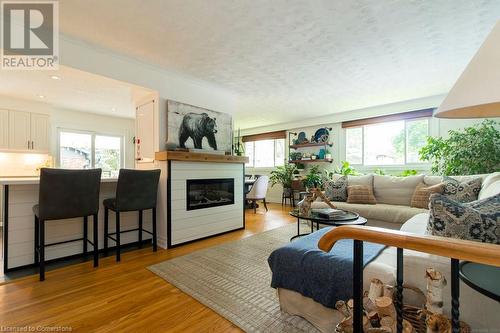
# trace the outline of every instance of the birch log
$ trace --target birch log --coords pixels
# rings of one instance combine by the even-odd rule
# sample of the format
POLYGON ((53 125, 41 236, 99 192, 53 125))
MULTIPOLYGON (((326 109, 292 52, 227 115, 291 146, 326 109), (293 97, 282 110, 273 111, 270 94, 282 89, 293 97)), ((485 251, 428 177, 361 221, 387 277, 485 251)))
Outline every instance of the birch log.
POLYGON ((426 271, 427 286, 426 301, 426 310, 432 313, 441 314, 443 313, 443 290, 447 283, 446 279, 442 273, 432 268, 428 268, 426 271))
POLYGON ((377 311, 379 314, 379 316, 389 316, 394 319, 396 318, 396 311, 393 302, 391 298, 382 296, 375 299, 375 304, 377 311))
POLYGON ((381 280, 374 278, 373 278, 370 283, 369 291, 368 293, 368 297, 374 304, 376 298, 383 296, 383 291, 384 285, 381 280))

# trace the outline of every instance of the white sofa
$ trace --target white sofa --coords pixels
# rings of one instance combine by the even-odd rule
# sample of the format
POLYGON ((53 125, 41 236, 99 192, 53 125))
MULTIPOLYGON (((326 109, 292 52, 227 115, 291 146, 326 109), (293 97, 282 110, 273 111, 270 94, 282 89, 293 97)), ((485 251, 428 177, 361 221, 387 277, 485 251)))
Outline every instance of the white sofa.
MULTIPOLYGON (((380 227, 380 223, 391 226, 398 226, 400 220, 408 217, 407 221, 401 226, 400 230, 417 234, 425 234, 429 216, 429 212, 425 210, 419 211, 403 205, 382 204, 372 205, 354 205, 343 203, 337 203, 339 207, 343 209, 358 210, 361 215, 367 216, 369 225, 380 227)), ((471 326, 474 330, 491 331, 500 331, 500 303, 482 295, 462 282, 460 286, 460 318, 471 326)), ((333 332, 336 325, 343 317, 338 311, 326 307, 294 291, 283 289, 278 289, 281 308, 285 312, 303 317, 314 325, 322 332, 333 332)), ((426 268, 432 267, 444 273, 445 277, 450 281, 450 259, 420 252, 405 250, 404 255, 404 282, 425 291, 426 286, 425 273, 426 268)), ((371 279, 375 277, 388 284, 394 284, 396 267, 396 248, 386 248, 374 261, 364 268, 364 289, 367 290, 371 279)), ((483 179, 483 185, 478 198, 482 199, 500 193, 500 172, 488 175, 480 175, 483 179)), ((451 300, 450 282, 444 291, 444 313, 450 316, 451 300)), ((441 177, 425 176, 424 181, 430 185, 441 182, 441 177)), ((477 176, 456 177, 463 181, 477 176)), ((415 299, 408 297, 405 302, 414 303, 415 299)), ((316 203, 316 207, 323 207, 321 203, 316 203)))

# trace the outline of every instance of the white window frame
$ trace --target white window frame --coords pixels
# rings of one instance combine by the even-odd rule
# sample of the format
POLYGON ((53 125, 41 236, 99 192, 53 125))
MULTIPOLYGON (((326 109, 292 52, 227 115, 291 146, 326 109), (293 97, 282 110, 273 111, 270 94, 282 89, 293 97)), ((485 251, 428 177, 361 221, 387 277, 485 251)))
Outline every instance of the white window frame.
POLYGON ((57 165, 60 169, 61 165, 61 153, 60 138, 61 132, 75 133, 80 134, 84 134, 91 135, 91 167, 95 169, 95 142, 96 136, 105 136, 119 138, 120 140, 120 168, 124 167, 125 156, 125 152, 124 137, 123 135, 98 132, 93 131, 83 130, 64 128, 57 128, 57 165))
MULTIPOLYGON (((283 165, 286 164, 286 141, 283 137, 282 139, 268 139, 274 141, 273 156, 273 166, 263 167, 256 167, 255 164, 255 142, 258 142, 256 141, 249 141, 244 143, 252 143, 253 147, 253 160, 251 165, 245 165, 246 168, 251 169, 272 169, 276 167, 277 166, 276 161, 277 161, 276 156, 277 140, 283 140, 284 142, 284 152, 283 165)), ((260 141, 264 141, 266 140, 262 140, 260 141)))
POLYGON ((400 121, 404 121, 405 142, 404 147, 404 164, 365 164, 365 126, 369 126, 367 125, 357 126, 345 128, 344 133, 344 142, 345 156, 347 156, 347 130, 357 128, 361 128, 362 136, 361 152, 362 156, 361 155, 362 164, 357 164, 351 163, 351 165, 360 169, 372 169, 376 168, 389 169, 395 169, 408 168, 413 167, 421 169, 429 166, 429 162, 416 162, 408 163, 407 156, 407 142, 406 138, 407 132, 407 123, 410 122, 424 119, 427 120, 427 136, 431 135, 431 117, 427 117, 423 118, 418 118, 399 120, 389 121, 384 123, 400 121))

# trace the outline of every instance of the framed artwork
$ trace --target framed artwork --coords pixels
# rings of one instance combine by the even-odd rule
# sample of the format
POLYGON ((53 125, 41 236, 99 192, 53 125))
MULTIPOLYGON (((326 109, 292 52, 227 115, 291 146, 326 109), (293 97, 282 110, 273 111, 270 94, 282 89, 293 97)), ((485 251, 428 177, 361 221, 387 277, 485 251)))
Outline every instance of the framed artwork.
POLYGON ((174 101, 167 100, 167 119, 168 137, 167 142, 168 146, 174 146, 178 148, 193 148, 197 149, 223 151, 229 153, 232 151, 232 119, 231 115, 174 101))

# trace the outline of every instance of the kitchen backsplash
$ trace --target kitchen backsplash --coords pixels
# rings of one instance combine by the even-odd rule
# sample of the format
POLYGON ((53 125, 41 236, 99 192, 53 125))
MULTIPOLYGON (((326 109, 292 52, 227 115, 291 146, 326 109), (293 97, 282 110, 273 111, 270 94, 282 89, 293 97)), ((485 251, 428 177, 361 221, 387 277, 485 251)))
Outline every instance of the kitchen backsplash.
POLYGON ((0 152, 0 177, 11 176, 39 176, 39 167, 49 167, 53 166, 53 160, 51 156, 46 154, 34 154, 16 153, 12 153, 0 152))

